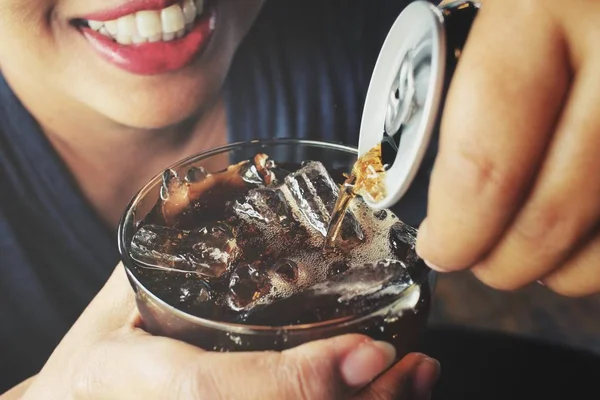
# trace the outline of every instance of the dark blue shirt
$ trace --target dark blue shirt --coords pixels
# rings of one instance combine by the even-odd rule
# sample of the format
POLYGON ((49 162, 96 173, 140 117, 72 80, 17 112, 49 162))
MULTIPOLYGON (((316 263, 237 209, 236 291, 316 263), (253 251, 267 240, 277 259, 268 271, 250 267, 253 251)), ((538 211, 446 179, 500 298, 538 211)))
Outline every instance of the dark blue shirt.
MULTIPOLYGON (((79 190, 70 173, 42 133, 37 123, 21 104, 4 79, 0 75, 0 392, 38 371, 68 329, 101 287, 118 261, 115 233, 108 230, 79 190)), ((232 64, 225 90, 230 141, 272 137, 295 137, 327 140, 356 145, 364 98, 376 57, 389 28, 408 0, 277 0, 267 2, 253 28, 241 46, 232 64)), ((401 217, 410 223, 417 224, 425 208, 426 178, 404 200, 401 217)))

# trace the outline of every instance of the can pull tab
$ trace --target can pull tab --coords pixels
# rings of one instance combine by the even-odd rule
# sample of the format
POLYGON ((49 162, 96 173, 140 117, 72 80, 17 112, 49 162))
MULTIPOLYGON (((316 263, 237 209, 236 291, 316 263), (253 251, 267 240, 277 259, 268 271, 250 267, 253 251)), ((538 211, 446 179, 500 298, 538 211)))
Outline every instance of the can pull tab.
POLYGON ((359 141, 359 157, 381 143, 383 165, 387 166, 384 181, 386 194, 376 202, 372 199, 363 198, 373 208, 389 208, 399 201, 409 188, 420 167, 437 124, 442 102, 445 97, 447 75, 453 73, 454 65, 448 65, 449 45, 454 46, 455 39, 447 24, 452 9, 462 10, 474 6, 473 2, 455 2, 443 8, 436 7, 427 1, 415 1, 405 8, 393 24, 381 49, 370 83, 363 111, 359 141))
POLYGON ((431 41, 423 40, 414 48, 409 49, 401 63, 397 76, 394 80, 389 94, 382 142, 383 146, 383 164, 390 167, 394 164, 396 156, 399 150, 403 132, 415 118, 421 118, 421 111, 425 104, 427 92, 427 82, 430 72, 430 62, 431 41))
POLYGON ((401 64, 397 77, 394 79, 390 93, 389 98, 385 122, 385 132, 392 136, 399 132, 402 126, 406 124, 413 116, 417 108, 414 69, 414 50, 410 49, 407 53, 401 64))

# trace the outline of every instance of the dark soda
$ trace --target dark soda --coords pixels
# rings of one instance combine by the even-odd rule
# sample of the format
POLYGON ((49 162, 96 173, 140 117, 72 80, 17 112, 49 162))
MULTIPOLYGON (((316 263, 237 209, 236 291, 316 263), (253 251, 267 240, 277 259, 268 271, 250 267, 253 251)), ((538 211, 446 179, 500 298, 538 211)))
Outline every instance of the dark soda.
POLYGON ((412 349, 426 323, 430 306, 431 290, 427 270, 414 251, 415 230, 399 221, 391 210, 371 210, 359 197, 351 196, 332 241, 330 227, 333 212, 346 179, 342 171, 327 171, 320 162, 308 161, 300 165, 276 162, 263 153, 253 159, 230 166, 227 170, 211 174, 200 168, 191 168, 182 178, 171 170, 165 171, 159 200, 153 209, 138 225, 130 245, 130 255, 135 263, 133 270, 140 283, 162 301, 189 315, 218 325, 219 329, 177 329, 179 316, 151 315, 144 322, 159 334, 174 336, 211 350, 279 350, 309 341, 346 333, 363 333, 377 340, 384 340, 396 345, 399 357, 412 349), (235 333, 246 329, 253 330, 252 334, 235 333))

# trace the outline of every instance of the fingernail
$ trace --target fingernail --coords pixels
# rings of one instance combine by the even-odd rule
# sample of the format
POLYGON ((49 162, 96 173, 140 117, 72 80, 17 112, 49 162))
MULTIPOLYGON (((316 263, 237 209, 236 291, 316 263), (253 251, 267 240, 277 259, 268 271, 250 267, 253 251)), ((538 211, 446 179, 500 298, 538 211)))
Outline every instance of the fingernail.
POLYGON ((341 376, 349 387, 361 387, 367 384, 391 366, 395 360, 396 354, 395 348, 389 343, 378 341, 369 341, 364 343, 347 355, 342 362, 341 367, 341 376))
POLYGON ((427 220, 424 220, 420 226, 418 232, 416 247, 416 252, 419 257, 423 259, 427 266, 432 269, 439 272, 445 272, 444 269, 438 266, 432 262, 428 260, 424 256, 422 246, 423 248, 423 241, 427 241, 427 220))
POLYGON ((419 399, 425 400, 430 398, 434 387, 439 378, 440 372, 440 365, 438 361, 426 356, 416 368, 413 378, 413 388, 415 396, 419 399))

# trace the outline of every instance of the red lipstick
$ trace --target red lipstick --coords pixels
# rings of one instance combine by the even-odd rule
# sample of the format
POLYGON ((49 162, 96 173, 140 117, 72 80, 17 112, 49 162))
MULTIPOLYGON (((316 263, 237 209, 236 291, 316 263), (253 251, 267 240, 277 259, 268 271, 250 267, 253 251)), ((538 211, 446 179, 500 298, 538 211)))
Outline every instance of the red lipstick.
MULTIPOLYGON (((131 73, 141 75, 156 75, 176 71, 186 66, 196 58, 208 44, 215 27, 216 13, 214 7, 207 7, 203 15, 199 17, 191 31, 181 38, 166 42, 162 41, 151 43, 124 45, 118 43, 106 36, 87 27, 81 28, 81 31, 92 47, 103 59, 120 68, 131 73)), ((113 18, 113 14, 105 13, 113 18)))

